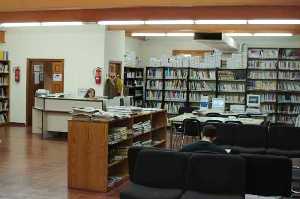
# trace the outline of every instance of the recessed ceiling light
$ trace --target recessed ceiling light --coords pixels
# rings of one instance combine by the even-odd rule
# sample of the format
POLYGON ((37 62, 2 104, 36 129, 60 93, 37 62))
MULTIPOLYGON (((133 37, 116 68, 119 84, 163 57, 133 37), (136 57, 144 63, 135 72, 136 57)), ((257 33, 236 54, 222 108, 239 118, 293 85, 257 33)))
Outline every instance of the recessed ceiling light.
POLYGON ((197 20, 196 19, 195 24, 204 24, 211 25, 209 24, 214 25, 220 25, 229 24, 227 25, 236 24, 247 24, 247 20, 197 20))
POLYGON ((248 24, 263 24, 267 25, 270 24, 280 24, 282 25, 287 24, 285 25, 292 24, 300 24, 300 20, 248 20, 248 24))
POLYGON ((166 33, 132 33, 131 36, 144 36, 142 37, 150 36, 148 37, 157 36, 166 36, 166 33))
POLYGON ((4 23, 0 24, 1 27, 34 27, 39 26, 42 24, 38 22, 30 22, 28 23, 4 23))
POLYGON ((146 23, 144 24, 151 25, 181 25, 190 24, 194 24, 194 21, 192 20, 149 20, 144 22, 146 23))
POLYGON ((101 25, 144 25, 145 22, 143 21, 99 21, 98 24, 101 25))
POLYGON ((83 22, 42 22, 41 25, 44 26, 78 26, 83 25, 83 22))
POLYGON ((175 36, 180 37, 192 37, 196 34, 192 33, 166 33, 166 36, 174 36, 177 37, 175 36))
POLYGON ((280 37, 280 36, 284 37, 289 36, 293 36, 293 34, 291 33, 255 33, 252 35, 257 36, 262 36, 269 37, 276 36, 280 37))
POLYGON ((253 36, 253 34, 251 33, 223 33, 227 36, 240 37, 242 37, 245 36, 243 37, 248 36, 253 36))

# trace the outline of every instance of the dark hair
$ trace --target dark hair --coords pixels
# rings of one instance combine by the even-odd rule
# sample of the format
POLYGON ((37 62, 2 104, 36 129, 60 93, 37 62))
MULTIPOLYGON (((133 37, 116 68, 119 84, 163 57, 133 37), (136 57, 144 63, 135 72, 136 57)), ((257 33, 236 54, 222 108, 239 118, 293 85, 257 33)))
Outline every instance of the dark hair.
POLYGON ((216 127, 212 125, 206 125, 205 127, 204 125, 202 132, 203 136, 211 138, 215 138, 216 136, 216 127))
POLYGON ((89 98, 90 97, 89 95, 92 91, 95 96, 95 89, 91 88, 89 88, 86 93, 84 97, 85 98, 89 98))

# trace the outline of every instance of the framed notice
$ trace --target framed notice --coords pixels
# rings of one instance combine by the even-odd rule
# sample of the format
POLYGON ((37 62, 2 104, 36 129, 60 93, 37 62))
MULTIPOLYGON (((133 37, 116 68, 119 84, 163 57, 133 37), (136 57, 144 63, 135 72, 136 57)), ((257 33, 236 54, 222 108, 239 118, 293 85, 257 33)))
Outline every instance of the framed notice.
POLYGON ((53 75, 53 81, 62 81, 62 74, 56 74, 58 73, 54 74, 53 75))

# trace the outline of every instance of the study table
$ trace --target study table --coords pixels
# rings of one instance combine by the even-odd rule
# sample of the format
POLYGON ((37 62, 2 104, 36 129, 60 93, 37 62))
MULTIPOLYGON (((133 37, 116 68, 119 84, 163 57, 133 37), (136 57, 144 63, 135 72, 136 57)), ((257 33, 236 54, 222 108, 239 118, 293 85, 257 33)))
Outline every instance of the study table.
POLYGON ((169 118, 169 121, 171 125, 170 140, 170 147, 173 148, 173 136, 176 130, 175 125, 178 124, 182 124, 185 119, 190 119, 188 118, 195 119, 196 119, 202 123, 203 123, 209 120, 218 120, 224 123, 227 121, 239 121, 243 124, 247 124, 258 125, 262 124, 265 120, 265 118, 245 118, 227 117, 212 117, 202 116, 196 115, 192 113, 186 113, 182 114, 172 118, 169 118))

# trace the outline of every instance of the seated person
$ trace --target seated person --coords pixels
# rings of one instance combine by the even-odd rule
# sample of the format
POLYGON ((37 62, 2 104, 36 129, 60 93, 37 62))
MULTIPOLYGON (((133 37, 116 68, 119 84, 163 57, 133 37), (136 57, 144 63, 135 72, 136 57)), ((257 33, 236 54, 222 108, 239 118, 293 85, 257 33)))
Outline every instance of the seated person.
POLYGON ((204 126, 202 131, 201 134, 202 140, 188 145, 183 146, 183 148, 179 151, 184 152, 209 152, 216 153, 227 154, 227 152, 222 148, 214 144, 213 143, 213 142, 216 138, 216 127, 212 125, 207 125, 205 126, 204 126))
POLYGON ((86 93, 84 97, 87 98, 95 98, 95 89, 91 88, 89 88, 86 93))

